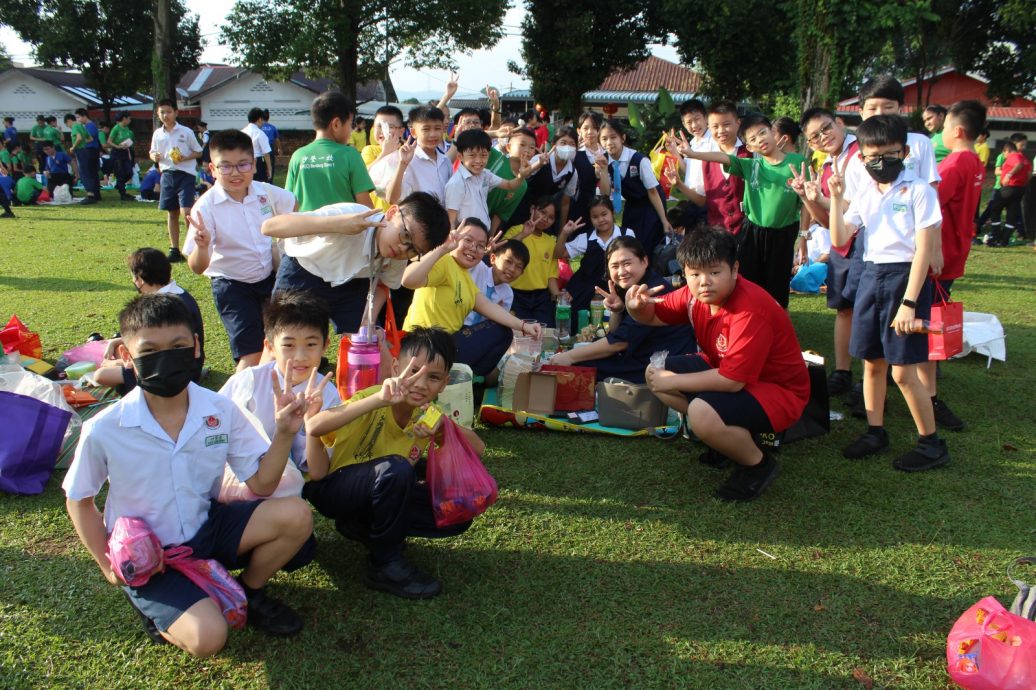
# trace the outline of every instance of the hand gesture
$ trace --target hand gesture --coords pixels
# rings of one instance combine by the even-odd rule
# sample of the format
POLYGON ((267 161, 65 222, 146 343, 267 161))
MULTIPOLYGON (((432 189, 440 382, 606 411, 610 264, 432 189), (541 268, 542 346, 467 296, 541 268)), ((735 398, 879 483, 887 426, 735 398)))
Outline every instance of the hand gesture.
POLYGON ((399 146, 398 152, 400 163, 407 166, 413 159, 416 148, 416 139, 410 137, 406 142, 399 146))
POLYGON ((382 147, 383 155, 387 155, 395 152, 400 149, 401 143, 401 137, 394 135, 391 131, 383 137, 383 142, 382 147))
POLYGON ((689 141, 687 139, 685 133, 681 130, 679 133, 679 140, 678 153, 684 157, 690 157, 693 151, 689 141))
POLYGON ((427 370, 427 365, 423 366, 417 371, 412 374, 407 374, 414 366, 416 358, 411 357, 410 361, 398 376, 389 378, 384 381, 378 395, 382 401, 389 405, 400 403, 406 399, 410 389, 417 380, 424 376, 427 370))
POLYGON ((488 240, 488 252, 492 252, 504 244, 507 240, 504 239, 504 234, 503 230, 500 230, 488 240))
POLYGON ((459 87, 459 73, 452 71, 451 70, 449 79, 446 85, 444 97, 445 102, 448 103, 457 92, 459 87))
POLYGON ((345 235, 357 235, 372 227, 377 228, 382 228, 387 227, 388 223, 383 220, 377 221, 371 220, 372 216, 383 212, 379 209, 372 209, 364 211, 340 215, 335 217, 335 230, 339 233, 345 235))
POLYGON ((500 93, 498 89, 487 84, 486 87, 486 95, 493 110, 500 110, 500 93))
POLYGON ((323 392, 331 376, 331 372, 326 373, 318 382, 317 380, 318 372, 317 367, 314 367, 308 380, 306 388, 303 394, 305 402, 304 414, 304 418, 308 419, 321 411, 323 404, 323 392))
POLYGON ((675 166, 668 165, 664 165, 662 171, 665 178, 671 187, 675 187, 678 182, 678 172, 675 166))
POLYGON ((832 174, 828 179, 828 188, 831 198, 841 200, 845 192, 845 174, 851 160, 851 156, 847 155, 844 162, 840 167, 836 157, 831 163, 832 174))
POLYGON ((598 176, 607 175, 609 167, 607 159, 603 152, 599 152, 595 158, 594 163, 595 170, 598 176))
POLYGON ((609 290, 606 292, 600 286, 595 287, 595 292, 604 299, 604 305, 610 312, 617 312, 622 310, 624 305, 623 299, 619 296, 616 290, 616 283, 612 280, 608 281, 609 290))
POLYGON ((656 296, 665 288, 661 285, 653 288, 649 288, 643 284, 633 285, 627 292, 625 300, 627 311, 633 312, 643 308, 650 304, 662 303, 663 299, 656 296))
POLYGON ((567 221, 561 230, 561 237, 567 238, 573 234, 578 229, 585 227, 585 223, 582 218, 578 218, 578 219, 567 221))
POLYGON ((788 181, 788 185, 801 197, 811 202, 817 201, 822 194, 819 184, 813 173, 812 168, 803 163, 797 171, 793 164, 789 164, 793 176, 788 181))
POLYGON ((541 327, 539 323, 527 323, 523 321, 520 330, 523 336, 527 335, 537 340, 541 340, 542 332, 541 327), (527 328, 530 332, 526 334, 527 328))
POLYGON ((271 369, 271 378, 273 391, 275 414, 275 431, 291 435, 296 434, 303 424, 306 410, 306 400, 303 394, 296 395, 292 390, 290 375, 294 365, 294 359, 288 359, 285 364, 285 385, 283 389, 276 368, 271 369))
POLYGON ((460 237, 457 230, 451 230, 444 242, 439 246, 440 256, 451 253, 453 251, 460 245, 460 237))
POLYGON ((211 236, 207 229, 200 213, 190 213, 184 217, 187 222, 194 230, 194 240, 196 245, 200 248, 207 248, 211 242, 211 236))

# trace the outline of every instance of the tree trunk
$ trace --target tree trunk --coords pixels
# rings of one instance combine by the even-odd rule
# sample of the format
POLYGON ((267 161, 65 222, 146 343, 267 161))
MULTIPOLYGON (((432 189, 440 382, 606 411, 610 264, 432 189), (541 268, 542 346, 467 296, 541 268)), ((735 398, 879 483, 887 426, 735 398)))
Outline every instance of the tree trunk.
POLYGON ((171 44, 172 36, 170 0, 155 0, 154 21, 154 53, 152 57, 152 65, 153 87, 152 94, 155 104, 155 127, 160 126, 157 120, 157 102, 162 99, 169 98, 176 102, 175 86, 172 82, 171 67, 172 62, 171 53, 171 44))
POLYGON ((357 37, 359 29, 358 13, 359 9, 349 0, 340 0, 340 5, 343 16, 350 17, 349 26, 339 33, 337 43, 340 49, 338 57, 337 73, 338 89, 355 103, 357 99, 358 53, 357 37))

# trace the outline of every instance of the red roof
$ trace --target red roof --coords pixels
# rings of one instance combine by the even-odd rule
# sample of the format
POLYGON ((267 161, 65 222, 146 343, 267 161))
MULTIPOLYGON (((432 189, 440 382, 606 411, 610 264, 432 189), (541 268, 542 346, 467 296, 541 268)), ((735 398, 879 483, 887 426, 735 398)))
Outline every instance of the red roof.
POLYGON ((699 92, 701 85, 701 75, 692 69, 654 56, 650 56, 628 71, 617 71, 608 76, 596 89, 602 91, 657 91, 661 86, 672 92, 699 92))
MULTIPOLYGON (((987 108, 987 120, 994 120, 1003 121, 1014 120, 1036 120, 1036 108, 1028 107, 1012 107, 994 106, 987 108)), ((837 109, 837 113, 858 113, 861 108, 857 105, 839 105, 837 109)), ((915 106, 904 105, 901 110, 904 115, 913 112, 915 106)))

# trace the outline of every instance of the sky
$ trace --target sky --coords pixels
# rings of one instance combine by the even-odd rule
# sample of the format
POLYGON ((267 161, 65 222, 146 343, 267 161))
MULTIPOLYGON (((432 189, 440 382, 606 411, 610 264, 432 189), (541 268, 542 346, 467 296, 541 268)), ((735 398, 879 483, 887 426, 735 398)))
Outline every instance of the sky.
MULTIPOLYGON (((491 49, 458 56, 460 86, 457 98, 474 97, 489 83, 504 92, 514 88, 528 88, 528 82, 507 70, 507 61, 511 59, 521 64, 520 49, 520 26, 526 11, 520 0, 513 0, 504 20, 505 37, 491 49)), ((199 16, 201 31, 207 44, 202 54, 202 62, 231 63, 229 50, 218 43, 219 29, 235 0, 186 0, 187 7, 199 16)), ((412 96, 424 97, 427 92, 440 93, 449 78, 449 72, 441 70, 418 70, 399 64, 390 69, 393 83, 400 98, 412 96)), ((31 64, 31 47, 20 41, 15 33, 5 27, 0 29, 0 40, 15 61, 31 64)), ((652 53, 664 59, 679 61, 674 48, 663 46, 652 46, 652 53)))

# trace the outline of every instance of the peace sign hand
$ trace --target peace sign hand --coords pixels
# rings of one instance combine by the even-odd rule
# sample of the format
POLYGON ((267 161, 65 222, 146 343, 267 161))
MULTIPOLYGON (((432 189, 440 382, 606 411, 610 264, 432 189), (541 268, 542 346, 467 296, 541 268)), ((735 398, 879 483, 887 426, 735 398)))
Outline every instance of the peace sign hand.
POLYGON ((617 312, 622 310, 624 306, 623 300, 618 294, 616 290, 616 283, 612 280, 608 280, 609 291, 604 291, 600 286, 596 286, 595 290, 597 294, 603 297, 604 301, 604 305, 610 312, 617 312))
POLYGON ((663 299, 657 296, 664 288, 664 286, 658 286, 653 288, 649 288, 643 284, 633 285, 627 292, 625 300, 627 311, 633 312, 641 309, 649 305, 661 303, 663 299))
POLYGON ((832 174, 828 179, 828 189, 832 199, 836 199, 841 200, 845 192, 845 174, 851 161, 851 156, 847 155, 844 163, 839 170, 839 162, 836 157, 832 162, 832 174))
POLYGON ((416 358, 412 356, 409 362, 399 375, 385 380, 379 393, 380 399, 388 405, 400 403, 405 400, 411 388, 427 371, 426 364, 412 374, 406 375, 414 366, 416 358))
POLYGON ((283 389, 276 368, 271 368, 271 378, 274 401, 276 431, 292 435, 298 432, 304 421, 306 409, 306 400, 303 394, 296 395, 292 390, 290 376, 294 363, 294 359, 288 359, 285 365, 285 385, 283 389))
POLYGON ((459 73, 457 72, 451 71, 449 80, 446 85, 446 99, 447 103, 456 93, 459 87, 459 73))
POLYGON ((416 141, 412 136, 408 140, 399 147, 398 152, 401 164, 409 164, 413 159, 416 148, 416 141))
POLYGON ((577 230, 585 226, 585 223, 582 218, 576 218, 578 219, 568 221, 561 229, 561 235, 567 238, 577 230))
POLYGON ((504 234, 502 230, 499 230, 496 234, 491 237, 488 243, 488 250, 490 253, 497 250, 501 246, 507 241, 503 237, 504 234))
POLYGON ((318 372, 317 367, 314 367, 308 380, 306 388, 303 394, 305 402, 304 418, 307 419, 320 412, 323 406, 323 393, 331 376, 331 371, 324 375, 318 382, 317 380, 318 372))
POLYGON ((200 214, 196 213, 192 213, 185 216, 187 222, 194 230, 194 240, 196 245, 201 248, 205 248, 209 246, 211 242, 211 237, 200 214))

